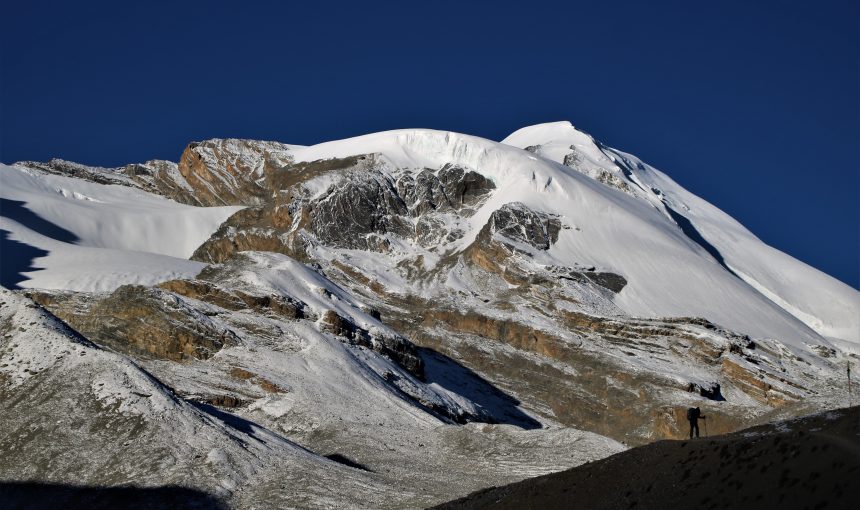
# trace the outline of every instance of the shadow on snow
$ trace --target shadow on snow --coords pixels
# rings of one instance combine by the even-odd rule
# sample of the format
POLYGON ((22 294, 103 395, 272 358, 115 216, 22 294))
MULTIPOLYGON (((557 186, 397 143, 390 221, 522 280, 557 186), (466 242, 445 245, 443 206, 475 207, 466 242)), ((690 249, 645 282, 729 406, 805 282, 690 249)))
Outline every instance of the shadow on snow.
POLYGON ((486 415, 472 421, 515 425, 525 429, 534 429, 541 428, 541 423, 528 415, 519 408, 520 401, 505 393, 473 371, 447 356, 428 348, 420 348, 420 353, 425 365, 425 379, 428 384, 435 384, 469 399, 476 404, 484 411, 486 415))
MULTIPOLYGON (((41 270, 33 265, 35 259, 48 255, 48 251, 9 238, 12 233, 6 230, 0 230, 0 285, 10 289, 20 289, 19 283, 29 279, 24 273, 41 270)), ((75 243, 80 240, 75 234, 55 224, 40 217, 25 207, 25 202, 0 198, 0 216, 18 223, 30 230, 44 236, 60 242, 75 243)))

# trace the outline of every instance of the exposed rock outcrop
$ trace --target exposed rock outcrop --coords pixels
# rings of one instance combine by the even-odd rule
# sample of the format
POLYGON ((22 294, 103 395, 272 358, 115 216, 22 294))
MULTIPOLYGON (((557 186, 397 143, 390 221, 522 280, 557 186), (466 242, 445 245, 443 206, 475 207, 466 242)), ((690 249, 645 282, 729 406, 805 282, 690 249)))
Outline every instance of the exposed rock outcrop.
POLYGON ((279 316, 291 319, 300 319, 307 316, 307 305, 291 297, 278 295, 254 295, 240 290, 223 288, 214 283, 202 280, 172 280, 158 284, 159 288, 187 297, 210 303, 229 310, 236 310, 249 309, 263 313, 272 312, 279 316))
POLYGON ((276 142, 230 139, 213 139, 189 144, 183 152, 178 164, 178 172, 193 190, 193 194, 202 205, 254 205, 261 204, 272 196, 272 187, 268 185, 272 174, 276 173, 291 162, 290 146, 276 142))
POLYGON ((426 302, 413 302, 407 306, 422 310, 419 317, 398 316, 394 308, 386 312, 398 330, 407 333, 416 342, 462 360, 469 366, 524 401, 541 402, 555 419, 566 425, 593 430, 629 444, 641 444, 659 438, 680 438, 684 436, 685 405, 676 403, 683 400, 701 406, 712 419, 709 423, 714 432, 729 432, 744 423, 744 405, 738 406, 737 397, 726 397, 726 393, 741 392, 765 405, 776 407, 784 406, 815 393, 810 389, 792 385, 785 376, 785 360, 778 353, 768 352, 744 336, 735 334, 703 319, 691 318, 653 319, 606 318, 556 309, 546 313, 560 321, 565 329, 557 329, 548 323, 545 329, 535 327, 536 318, 542 315, 539 310, 523 310, 509 318, 491 317, 474 310, 447 310, 426 302), (660 368, 668 358, 700 368, 695 379, 685 379, 670 363, 660 368))
POLYGON ((377 170, 358 174, 352 174, 330 187, 321 197, 310 201, 308 205, 310 220, 307 226, 309 231, 323 244, 339 248, 385 251, 387 247, 387 241, 383 236, 389 233, 403 238, 410 235, 410 225, 404 218, 409 212, 403 198, 399 195, 392 179, 377 170))
POLYGON ((88 338, 100 345, 108 346, 121 352, 177 361, 209 358, 225 346, 238 343, 238 338, 233 331, 194 309, 172 294, 160 289, 127 284, 108 294, 94 300, 74 303, 76 296, 53 296, 35 292, 29 293, 30 297, 50 310, 88 338))
POLYGON ((545 213, 537 212, 520 203, 510 203, 493 212, 488 222, 482 230, 480 235, 496 234, 514 242, 525 244, 541 250, 548 250, 553 243, 557 242, 559 233, 562 228, 562 224, 559 218, 545 213))
POLYGON ((592 165, 586 163, 584 158, 578 151, 575 145, 570 145, 571 152, 564 156, 563 164, 568 167, 586 175, 606 185, 617 189, 628 194, 634 194, 628 183, 622 178, 602 168, 592 165))
POLYGON ((117 169, 112 169, 97 167, 93 167, 56 158, 46 162, 28 161, 19 161, 13 165, 36 170, 50 174, 72 177, 100 184, 113 185, 120 185, 133 187, 137 187, 136 183, 117 169))
POLYGON ((246 209, 235 214, 205 243, 196 251, 192 258, 210 262, 225 261, 238 251, 262 250, 279 252, 301 260, 307 260, 306 248, 317 243, 330 247, 385 252, 390 249, 390 237, 415 240, 426 247, 458 239, 463 233, 448 229, 447 222, 437 215, 470 216, 477 205, 494 189, 493 183, 476 172, 452 165, 446 165, 438 170, 402 171, 396 178, 387 172, 387 163, 372 154, 297 164, 280 170, 282 179, 274 189, 279 190, 271 201, 259 207, 246 209), (309 191, 304 184, 326 173, 336 173, 335 178, 319 192, 309 191))
MULTIPOLYGON (((273 192, 284 179, 283 172, 292 163, 291 146, 276 142, 234 139, 213 139, 190 143, 183 152, 178 163, 161 160, 153 160, 117 168, 92 167, 57 159, 46 162, 23 161, 14 164, 53 174, 78 178, 101 184, 113 184, 135 187, 170 198, 182 203, 201 206, 240 205, 259 205, 271 199, 273 192)), ((304 175, 307 165, 298 165, 293 174, 304 175)))
POLYGON ((367 347, 395 361, 401 366, 420 379, 424 378, 424 364, 417 352, 416 346, 402 336, 373 333, 358 326, 350 320, 340 315, 333 310, 328 310, 321 318, 322 329, 345 339, 350 343, 367 347))

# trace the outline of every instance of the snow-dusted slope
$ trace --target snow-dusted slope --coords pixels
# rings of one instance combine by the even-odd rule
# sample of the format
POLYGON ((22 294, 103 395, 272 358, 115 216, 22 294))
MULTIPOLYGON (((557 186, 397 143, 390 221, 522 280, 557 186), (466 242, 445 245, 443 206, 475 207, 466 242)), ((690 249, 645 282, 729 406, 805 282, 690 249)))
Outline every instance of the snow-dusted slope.
MULTIPOLYGON (((298 149, 293 154, 297 162, 378 152, 391 173, 404 169, 439 168, 448 162, 473 170, 491 179, 497 188, 469 220, 468 232, 460 241, 459 250, 471 244, 494 211, 508 203, 519 202, 535 210, 559 215, 570 228, 562 231, 559 239, 540 262, 565 266, 591 265, 623 275, 629 283, 614 300, 626 312, 635 316, 704 316, 726 327, 759 337, 777 338, 796 348, 829 342, 821 336, 840 337, 852 343, 860 341, 857 329, 858 293, 822 274, 816 284, 819 294, 837 293, 800 317, 725 269, 713 256, 681 230, 656 197, 645 197, 633 176, 629 193, 598 181, 589 174, 555 162, 574 144, 594 173, 603 167, 624 178, 624 172, 587 135, 566 129, 567 123, 529 127, 514 134, 502 144, 471 136, 431 130, 405 130, 385 132, 298 149), (548 159, 514 147, 547 144, 548 159), (571 140, 556 141, 558 130, 572 134, 571 140)), ((737 258, 750 258, 741 263, 733 257, 727 263, 745 272, 773 264, 764 248, 738 252, 737 258)), ((810 278, 820 273, 795 261, 790 266, 780 266, 778 261, 771 269, 771 279, 755 275, 766 283, 779 277, 786 279, 799 272, 810 278)), ((790 303, 797 291, 780 299, 790 303)), ((724 215, 714 220, 714 226, 725 222, 724 215)), ((701 215, 706 218, 716 210, 702 210, 701 215)), ((800 310, 803 302, 795 299, 793 305, 800 310)), ((784 255, 777 260, 794 260, 784 255)))
POLYGON ((61 483, 84 484, 121 484, 156 485, 173 482, 202 487, 220 494, 228 494, 273 463, 273 459, 305 469, 336 469, 337 465, 327 461, 269 431, 250 423, 233 424, 186 402, 128 358, 98 347, 25 298, 0 288, 0 323, 2 354, 0 358, 0 394, 5 407, 0 420, 4 431, 0 443, 6 461, 0 471, 4 480, 50 479, 61 483), (40 435, 25 431, 40 430, 40 435))
MULTIPOLYGON (((437 426, 445 421, 428 413, 426 407, 451 417, 458 416, 491 417, 498 410, 487 409, 438 384, 432 383, 432 375, 424 374, 431 379, 422 383, 390 357, 381 356, 369 349, 354 348, 342 345, 358 342, 326 336, 324 323, 327 312, 333 312, 368 332, 370 347, 400 338, 398 333, 362 309, 368 309, 347 292, 305 265, 281 254, 257 252, 244 252, 228 264, 210 267, 204 275, 219 285, 257 295, 287 296, 305 305, 304 311, 311 319, 316 318, 316 328, 305 322, 295 322, 279 326, 282 330, 280 341, 285 342, 287 338, 300 339, 301 356, 273 352, 257 360, 241 348, 226 349, 218 355, 219 361, 235 353, 245 366, 265 366, 274 373, 261 372, 274 382, 290 388, 288 398, 269 398, 258 406, 262 411, 278 417, 286 413, 307 416, 303 423, 327 423, 335 419, 362 421, 385 420, 390 428, 404 423, 437 426), (366 402, 373 402, 368 410, 366 402), (327 402, 322 408, 318 402, 327 402)), ((257 353, 263 347, 253 347, 257 353)))
POLYGON ((7 271, 20 271, 24 274, 15 278, 20 286, 88 291, 113 289, 122 284, 133 283, 150 284, 167 279, 196 274, 204 265, 186 259, 229 215, 242 208, 236 206, 205 208, 187 206, 128 186, 98 184, 80 179, 47 174, 36 170, 0 165, 0 229, 6 231, 3 248, 4 280, 7 271))
MULTIPOLYGON (((715 248, 728 268, 755 290, 823 336, 833 339, 842 339, 855 343, 860 342, 860 293, 847 285, 767 245, 727 214, 681 187, 665 174, 629 154, 600 145, 590 136, 576 129, 568 122, 558 122, 522 128, 501 142, 522 148, 539 146, 536 152, 542 157, 562 164, 567 156, 569 165, 581 169, 600 168, 626 179, 637 197, 662 209, 671 208, 675 213, 685 217, 705 240, 715 248)), ((838 342, 844 348, 857 349, 843 342, 838 342)))
MULTIPOLYGON (((562 428, 550 421, 543 427, 524 430, 516 425, 537 424, 486 383, 452 361, 426 351, 426 381, 418 381, 390 359, 317 328, 312 318, 296 320, 246 309, 231 311, 190 298, 173 296, 198 312, 186 316, 192 327, 202 316, 236 332, 235 343, 205 360, 190 359, 182 363, 145 357, 137 361, 89 342, 23 296, 0 288, 0 401, 10 412, 0 414, 0 427, 13 433, 0 436, 0 450, 24 453, 0 468, 0 478, 46 480, 81 484, 174 484, 200 488, 227 497, 236 508, 421 508, 480 487, 554 471, 624 450, 622 444, 590 432, 562 428), (483 411, 500 425, 456 425, 431 410, 483 411), (315 456, 295 443, 338 460, 340 464, 315 456), (374 472, 344 466, 351 459, 374 472), (228 412, 199 402, 222 403, 228 412), (32 427, 39 429, 39 434, 23 434, 32 427), (463 395, 464 388, 480 404, 463 395)), ((333 308, 373 329, 386 329, 379 321, 353 308, 358 301, 318 274, 282 255, 248 252, 226 267, 210 268, 224 285, 238 284, 244 291, 261 293, 279 288, 285 295, 302 296, 315 314, 333 308)), ((116 314, 135 313, 114 301, 116 314)))

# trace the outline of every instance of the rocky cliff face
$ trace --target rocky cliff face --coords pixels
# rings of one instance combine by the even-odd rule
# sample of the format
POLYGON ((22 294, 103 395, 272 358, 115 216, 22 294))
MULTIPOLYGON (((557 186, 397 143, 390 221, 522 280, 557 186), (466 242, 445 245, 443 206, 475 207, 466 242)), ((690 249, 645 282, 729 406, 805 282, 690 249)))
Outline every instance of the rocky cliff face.
POLYGON ((280 171, 291 163, 290 150, 292 146, 275 142, 233 139, 213 139, 200 142, 192 142, 183 151, 178 163, 161 160, 153 160, 117 168, 92 167, 57 159, 46 162, 21 161, 15 165, 59 175, 71 176, 102 184, 113 184, 137 187, 146 191, 162 195, 182 203, 201 206, 236 205, 259 205, 271 197, 273 188, 277 187, 280 171))
POLYGON ((124 353, 178 361, 193 359, 209 359, 224 346, 235 344, 239 339, 233 331, 196 310, 174 295, 160 289, 141 286, 124 286, 109 294, 97 296, 30 293, 30 297, 51 309, 61 318, 89 338, 101 345, 107 346, 124 353))
POLYGON ((781 352, 778 344, 754 342, 702 319, 680 318, 653 320, 596 317, 551 306, 528 308, 515 306, 507 314, 496 308, 456 309, 425 301, 400 302, 390 299, 391 309, 382 308, 397 329, 408 334, 416 342, 460 360, 524 402, 539 403, 538 412, 568 426, 595 431, 629 444, 642 444, 660 438, 683 438, 686 409, 692 401, 712 415, 711 427, 717 432, 729 432, 747 421, 761 407, 778 408, 815 397, 820 392, 816 379, 805 374, 806 364, 781 352), (420 310, 419 316, 396 312, 402 309, 420 310), (518 318, 523 312, 531 316, 531 325, 518 318), (543 318, 541 327, 532 325, 543 318))
POLYGON ((478 236, 497 234, 509 240, 525 244, 541 250, 548 250, 552 244, 556 242, 562 226, 561 221, 556 217, 534 211, 519 203, 506 204, 492 213, 490 219, 478 236))
POLYGON ((262 203, 272 195, 271 176, 291 162, 290 147, 282 143, 231 139, 216 139, 190 143, 181 156, 177 169, 179 173, 193 190, 192 195, 203 205, 250 205, 262 203))
POLYGON ((284 174, 301 173, 292 180, 283 179, 283 186, 268 204, 238 213, 194 253, 193 259, 212 262, 224 261, 237 252, 262 249, 279 252, 304 260, 311 260, 307 250, 320 245, 333 248, 385 252, 392 250, 392 239, 406 240, 431 249, 460 238, 462 231, 456 228, 457 222, 472 214, 475 206, 494 188, 493 183, 475 172, 448 164, 437 170, 407 171, 392 175, 386 162, 374 154, 313 162, 283 169, 284 174), (310 186, 307 181, 318 181, 310 186))

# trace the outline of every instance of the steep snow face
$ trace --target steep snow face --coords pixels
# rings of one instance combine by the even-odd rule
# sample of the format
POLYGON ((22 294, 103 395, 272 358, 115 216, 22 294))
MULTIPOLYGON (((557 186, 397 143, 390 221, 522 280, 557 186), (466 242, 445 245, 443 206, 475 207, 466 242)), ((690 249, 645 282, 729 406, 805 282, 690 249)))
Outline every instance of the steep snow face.
POLYGON ((636 197, 665 211, 670 218, 674 215, 676 223, 685 219, 711 247, 711 254, 753 289, 824 337, 832 339, 844 349, 857 352, 856 343, 860 342, 860 293, 849 286, 765 244, 735 220, 711 204, 687 191, 663 173, 629 154, 599 145, 595 140, 565 121, 522 128, 501 142, 523 148, 530 147, 543 158, 579 168, 596 165, 613 174, 625 176, 636 197))
POLYGON ((126 283, 148 284, 167 279, 196 274, 204 265, 185 260, 228 217, 242 207, 199 208, 183 205, 128 186, 104 185, 73 178, 46 174, 37 170, 0 165, 0 198, 2 202, 0 226, 4 232, 4 281, 8 280, 6 273, 20 270, 25 274, 14 279, 22 286, 89 291, 109 290, 126 283))
MULTIPOLYGON (((801 318, 725 268, 706 248, 686 234, 666 209, 659 194, 649 190, 648 181, 638 176, 651 170, 632 172, 639 163, 615 164, 622 156, 603 149, 588 136, 574 129, 569 123, 558 123, 522 129, 501 144, 476 137, 447 132, 427 130, 398 130, 320 144, 293 152, 297 162, 374 153, 388 163, 386 171, 394 173, 403 169, 438 168, 449 163, 473 170, 492 180, 497 188, 468 221, 468 229, 457 248, 465 249, 477 236, 494 211, 515 201, 532 209, 558 215, 567 227, 550 250, 540 257, 542 263, 566 266, 591 265, 622 275, 629 283, 614 299, 624 312, 637 316, 701 316, 734 330, 764 338, 776 338, 803 351, 810 345, 830 344, 823 336, 834 337, 836 332, 850 343, 841 345, 849 350, 860 338, 856 330, 859 293, 828 278, 822 278, 824 296, 833 289, 839 290, 838 305, 817 307, 801 318), (594 178, 602 168, 613 182, 624 182, 628 191, 604 183, 594 178), (571 146, 575 146, 577 165, 561 165, 571 146), (511 144, 531 148, 524 152, 511 144), (546 154, 534 146, 545 146, 546 154)), ((745 254, 758 262, 743 263, 724 261, 744 273, 747 268, 771 264, 766 251, 757 250, 745 254)), ((795 260, 786 276, 805 266, 795 260)), ((802 273, 810 275, 818 272, 809 268, 802 273)))

